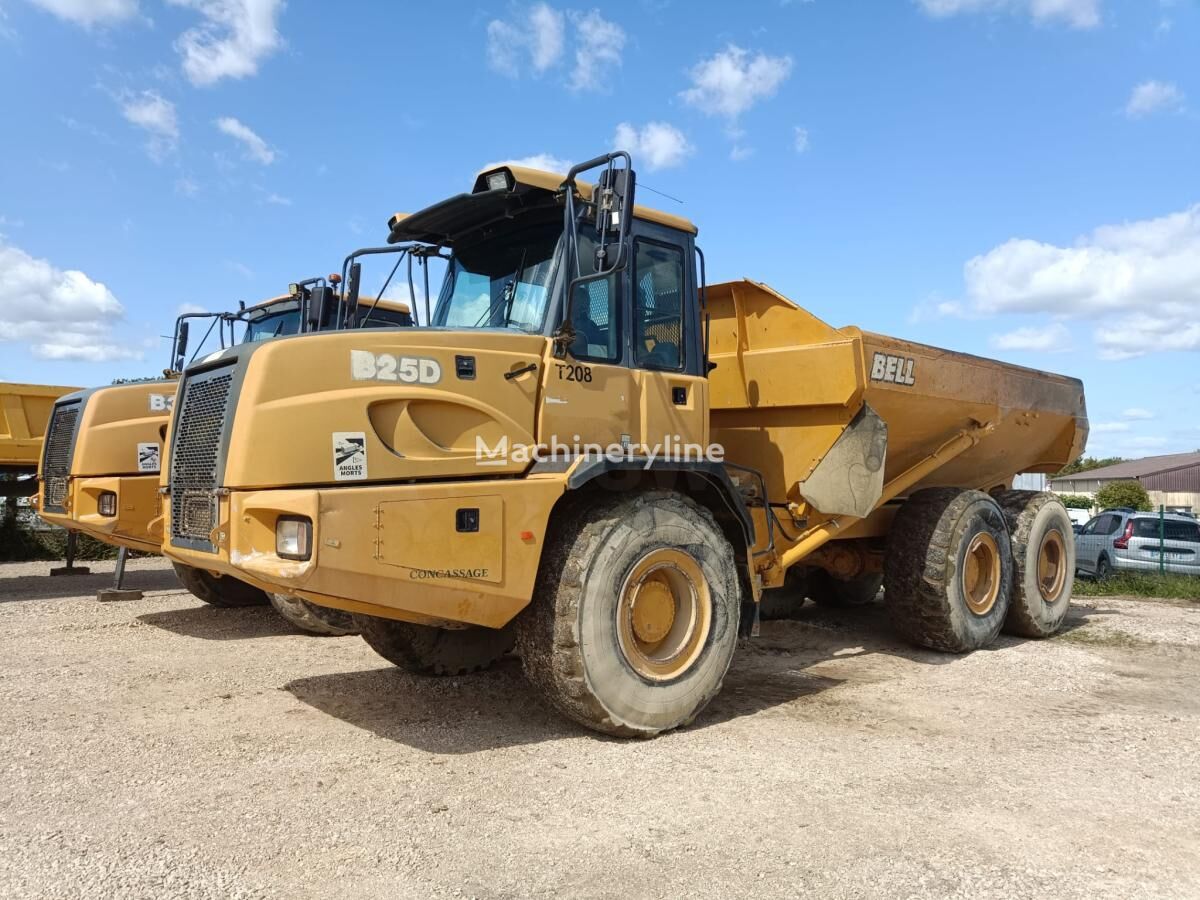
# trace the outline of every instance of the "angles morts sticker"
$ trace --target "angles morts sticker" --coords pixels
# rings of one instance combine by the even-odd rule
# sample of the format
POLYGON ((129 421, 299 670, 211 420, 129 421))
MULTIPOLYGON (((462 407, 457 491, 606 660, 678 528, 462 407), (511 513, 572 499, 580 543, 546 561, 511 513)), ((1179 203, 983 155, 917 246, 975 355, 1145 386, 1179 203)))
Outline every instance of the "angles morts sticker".
POLYGON ((365 480, 368 476, 365 439, 365 432, 334 432, 332 436, 334 475, 334 481, 365 480))
POLYGON ((144 473, 158 473, 160 469, 160 457, 161 453, 159 444, 150 442, 137 444, 137 463, 138 471, 144 473))

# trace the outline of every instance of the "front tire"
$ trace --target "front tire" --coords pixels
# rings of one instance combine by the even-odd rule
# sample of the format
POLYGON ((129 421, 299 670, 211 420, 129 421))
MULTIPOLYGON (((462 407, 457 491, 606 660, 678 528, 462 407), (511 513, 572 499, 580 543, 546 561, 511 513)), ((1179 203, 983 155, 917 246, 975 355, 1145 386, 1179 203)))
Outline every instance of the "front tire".
POLYGON ((365 642, 382 657, 412 674, 439 676, 457 676, 487 668, 511 650, 514 645, 514 627, 510 624, 499 630, 478 626, 450 629, 415 624, 362 614, 353 614, 352 619, 365 642))
POLYGON ((672 492, 653 491, 569 510, 554 523, 553 538, 544 551, 533 605, 521 616, 518 645, 527 677, 554 709, 589 729, 618 736, 652 736, 690 723, 719 690, 736 647, 741 595, 733 549, 709 512, 689 498, 672 492))
POLYGON ((265 592, 231 576, 218 576, 201 569, 173 562, 173 568, 181 584, 197 598, 212 606, 222 608, 234 608, 266 605, 270 600, 265 592))
POLYGON ((1004 628, 1008 633, 1031 638, 1047 638, 1059 630, 1070 605, 1076 561, 1073 530, 1067 510, 1060 500, 1051 493, 1027 491, 1006 491, 996 496, 1008 522, 1014 560, 1014 577, 1011 603, 1004 628))
POLYGON ((851 579, 840 579, 821 569, 816 569, 809 576, 809 597, 817 604, 826 607, 843 609, 861 607, 869 604, 875 600, 883 583, 883 573, 866 573, 851 579))
POLYGON ((1013 569, 1012 548, 1003 512, 993 498, 979 491, 936 487, 915 493, 900 509, 893 522, 887 548, 884 573, 885 601, 894 629, 911 642, 937 650, 960 653, 989 645, 999 634, 1009 608, 1013 569))
POLYGON ((315 604, 298 597, 273 592, 270 596, 270 602, 279 615, 295 628, 306 633, 319 636, 343 636, 357 634, 357 628, 350 613, 315 604))

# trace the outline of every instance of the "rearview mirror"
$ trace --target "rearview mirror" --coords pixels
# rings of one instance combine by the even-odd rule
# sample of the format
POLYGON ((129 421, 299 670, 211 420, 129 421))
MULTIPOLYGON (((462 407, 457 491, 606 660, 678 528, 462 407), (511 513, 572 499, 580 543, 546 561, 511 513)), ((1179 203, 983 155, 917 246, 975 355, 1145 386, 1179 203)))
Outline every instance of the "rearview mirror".
POLYGON ((188 343, 189 325, 188 321, 182 321, 178 326, 174 351, 174 356, 175 362, 174 369, 177 371, 182 371, 183 365, 188 343))

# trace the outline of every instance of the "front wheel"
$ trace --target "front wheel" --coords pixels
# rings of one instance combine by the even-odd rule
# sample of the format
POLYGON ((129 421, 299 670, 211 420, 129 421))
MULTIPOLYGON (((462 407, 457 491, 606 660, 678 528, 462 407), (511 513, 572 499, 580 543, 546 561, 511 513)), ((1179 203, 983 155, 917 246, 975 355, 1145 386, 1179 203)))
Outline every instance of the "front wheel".
POLYGON ((421 675, 452 676, 465 674, 487 668, 511 650, 514 645, 514 629, 511 624, 501 629, 494 629, 478 626, 450 629, 415 624, 362 614, 353 614, 352 619, 366 643, 381 656, 408 672, 421 675))
POLYGON ((321 636, 343 636, 357 634, 357 628, 350 613, 344 611, 318 605, 297 597, 273 592, 270 596, 271 604, 283 619, 299 630, 309 634, 321 636))
POLYGON ((823 569, 815 569, 809 577, 809 596, 813 601, 821 606, 846 609, 868 605, 876 599, 883 583, 883 575, 879 573, 866 573, 850 579, 839 579, 823 569))
POLYGON ((545 549, 533 603, 520 619, 519 649, 527 677, 555 709, 589 729, 620 736, 651 736, 690 723, 719 690, 735 650, 740 612, 740 592, 733 549, 709 512, 686 496, 656 490, 569 510, 554 523, 553 539, 545 549))
POLYGON ((218 576, 204 570, 173 562, 173 568, 181 584, 196 597, 211 606, 223 608, 233 608, 266 605, 269 601, 267 594, 261 590, 230 576, 218 576))

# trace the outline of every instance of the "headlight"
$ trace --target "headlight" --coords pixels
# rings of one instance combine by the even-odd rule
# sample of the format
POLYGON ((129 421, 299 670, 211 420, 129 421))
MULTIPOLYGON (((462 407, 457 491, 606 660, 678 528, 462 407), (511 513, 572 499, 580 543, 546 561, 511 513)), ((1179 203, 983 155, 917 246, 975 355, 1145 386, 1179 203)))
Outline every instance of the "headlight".
POLYGON ((312 521, 306 517, 284 516, 278 519, 276 525, 276 554, 282 558, 303 561, 310 559, 312 544, 312 521))
POLYGON ((113 492, 105 491, 98 494, 98 511, 101 516, 110 517, 115 517, 117 513, 117 495, 113 492))
POLYGON ((507 170, 500 170, 486 175, 486 183, 489 190, 505 190, 509 189, 509 182, 507 170))

